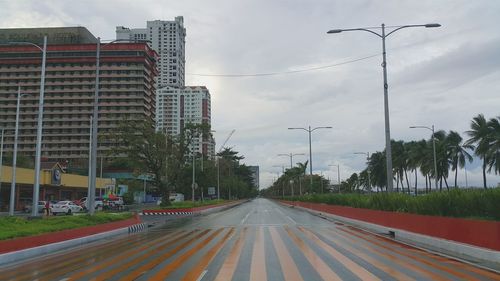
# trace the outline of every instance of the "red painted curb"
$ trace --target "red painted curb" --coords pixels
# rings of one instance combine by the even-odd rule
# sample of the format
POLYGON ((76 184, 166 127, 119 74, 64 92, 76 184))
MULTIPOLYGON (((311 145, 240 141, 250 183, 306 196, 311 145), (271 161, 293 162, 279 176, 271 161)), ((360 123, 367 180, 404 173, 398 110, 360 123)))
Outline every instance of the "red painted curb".
POLYGON ((139 218, 136 214, 133 218, 103 224, 59 231, 56 232, 46 233, 34 236, 23 237, 0 241, 0 254, 22 250, 45 245, 88 236, 130 226, 141 222, 139 218))
POLYGON ((467 219, 448 217, 432 216, 392 212, 349 207, 316 203, 302 202, 297 202, 278 200, 286 204, 298 206, 314 210, 384 226, 403 230, 433 237, 445 239, 498 251, 500 250, 500 222, 494 221, 486 221, 467 219))

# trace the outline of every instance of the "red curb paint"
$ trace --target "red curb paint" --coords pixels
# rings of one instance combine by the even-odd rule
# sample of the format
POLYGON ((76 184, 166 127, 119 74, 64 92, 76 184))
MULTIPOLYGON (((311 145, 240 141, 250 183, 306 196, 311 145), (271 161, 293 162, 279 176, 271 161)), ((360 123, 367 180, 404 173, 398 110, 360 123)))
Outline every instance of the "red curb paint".
POLYGON ((425 235, 454 241, 498 251, 500 250, 500 222, 492 221, 486 221, 448 217, 432 216, 392 212, 349 207, 323 204, 318 203, 283 201, 279 201, 283 203, 302 207, 322 212, 371 223, 425 235))
POLYGON ((48 233, 34 236, 24 237, 0 241, 0 254, 12 252, 26 249, 45 245, 88 236, 130 226, 141 222, 137 214, 135 216, 129 219, 91 226, 48 233))
POLYGON ((214 205, 210 205, 192 208, 173 208, 159 209, 143 210, 142 213, 164 213, 185 212, 198 212, 207 209, 224 206, 231 204, 235 204, 241 201, 234 201, 236 202, 231 202, 220 204, 214 205))

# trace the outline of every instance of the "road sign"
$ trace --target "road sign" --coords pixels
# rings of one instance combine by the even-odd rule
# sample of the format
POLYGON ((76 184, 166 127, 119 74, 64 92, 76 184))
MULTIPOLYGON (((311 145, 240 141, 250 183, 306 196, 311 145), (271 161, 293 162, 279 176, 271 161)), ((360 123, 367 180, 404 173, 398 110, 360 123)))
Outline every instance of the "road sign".
POLYGON ((215 187, 208 187, 208 195, 210 196, 211 195, 215 195, 216 194, 215 189, 215 187))

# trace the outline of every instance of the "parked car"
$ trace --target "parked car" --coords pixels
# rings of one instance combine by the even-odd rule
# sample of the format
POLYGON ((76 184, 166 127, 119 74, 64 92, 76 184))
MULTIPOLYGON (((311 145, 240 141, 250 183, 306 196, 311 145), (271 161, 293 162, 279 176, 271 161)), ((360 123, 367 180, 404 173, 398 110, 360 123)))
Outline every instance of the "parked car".
MULTIPOLYGON (((37 210, 38 208, 38 213, 42 213, 44 211, 45 207, 46 201, 38 201, 37 210)), ((29 213, 32 211, 32 205, 25 205, 24 209, 23 207, 24 212, 29 213)))
MULTIPOLYGON (((78 205, 84 209, 84 210, 88 210, 88 206, 87 197, 84 197, 79 200, 76 200, 80 203, 76 205, 78 205)), ((103 206, 103 202, 101 198, 97 198, 95 199, 95 203, 94 205, 95 209, 99 209, 98 208, 103 206)))
POLYGON ((82 207, 77 205, 71 201, 60 201, 55 204, 51 206, 51 212, 55 215, 62 213, 69 215, 80 212, 84 209, 82 207))

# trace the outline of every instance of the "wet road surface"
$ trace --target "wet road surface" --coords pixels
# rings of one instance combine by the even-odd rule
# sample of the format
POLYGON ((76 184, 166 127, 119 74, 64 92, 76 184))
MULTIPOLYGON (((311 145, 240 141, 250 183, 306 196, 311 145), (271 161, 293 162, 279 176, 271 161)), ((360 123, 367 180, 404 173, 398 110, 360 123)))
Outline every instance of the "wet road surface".
POLYGON ((338 223, 334 223, 293 208, 286 207, 265 199, 257 199, 228 210, 210 215, 178 220, 142 233, 124 236, 24 262, 0 270, 0 280, 253 280, 257 281, 276 280, 486 280, 500 280, 500 275, 470 265, 415 249, 369 233, 338 223))

